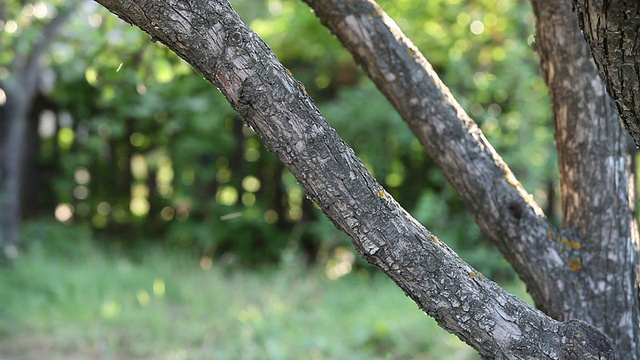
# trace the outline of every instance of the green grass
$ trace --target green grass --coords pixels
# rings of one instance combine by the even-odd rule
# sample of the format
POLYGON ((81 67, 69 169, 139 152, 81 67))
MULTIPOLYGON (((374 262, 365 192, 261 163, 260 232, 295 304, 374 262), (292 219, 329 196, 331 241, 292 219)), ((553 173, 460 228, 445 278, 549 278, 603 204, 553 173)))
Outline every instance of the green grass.
POLYGON ((438 327, 432 319, 422 314, 410 299, 386 277, 352 273, 336 280, 329 280, 320 269, 308 269, 294 263, 276 268, 247 271, 226 269, 214 263, 210 269, 202 269, 199 259, 183 254, 170 253, 151 247, 134 261, 129 257, 96 247, 86 232, 76 231, 63 241, 49 242, 47 236, 63 230, 52 224, 49 228, 31 235, 30 248, 12 266, 0 268, 0 359, 457 359, 477 359, 478 355, 470 348, 438 327))

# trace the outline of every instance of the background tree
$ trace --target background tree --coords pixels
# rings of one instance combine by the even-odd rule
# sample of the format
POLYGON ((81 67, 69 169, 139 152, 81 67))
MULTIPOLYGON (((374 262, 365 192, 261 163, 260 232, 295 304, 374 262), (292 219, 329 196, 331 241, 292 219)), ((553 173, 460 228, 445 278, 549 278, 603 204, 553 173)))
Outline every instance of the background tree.
POLYGON ((0 38, 2 49, 9 49, 0 56, 0 63, 12 76, 0 78, 0 104, 4 105, 0 114, 0 129, 2 133, 0 140, 0 153, 2 153, 0 165, 0 206, 2 210, 0 218, 0 248, 5 255, 11 257, 17 256, 19 241, 19 231, 23 208, 23 197, 27 190, 22 186, 25 182, 25 164, 30 154, 28 146, 28 133, 31 111, 37 98, 39 88, 42 84, 43 60, 45 53, 55 39, 60 29, 68 19, 73 9, 73 3, 61 8, 59 13, 42 2, 35 6, 31 4, 24 8, 16 1, 0 4, 0 17, 7 35, 0 38), (23 37, 17 37, 17 33, 24 31, 29 32, 23 37))
MULTIPOLYGON (((551 349, 524 343, 532 334, 523 335, 531 321, 541 321, 503 314, 513 311, 520 313, 526 306, 520 303, 514 308, 481 296, 491 283, 478 277, 476 272, 446 255, 447 251, 425 230, 413 226, 414 222, 373 179, 368 177, 363 167, 323 121, 316 109, 309 104, 303 87, 289 76, 257 38, 235 17, 229 3, 216 4, 211 11, 196 4, 187 5, 177 2, 166 8, 152 3, 144 10, 134 4, 123 6, 105 1, 107 7, 128 21, 139 25, 154 37, 160 39, 185 59, 189 60, 224 92, 230 102, 306 188, 311 196, 337 225, 351 236, 363 256, 384 270, 426 311, 437 318, 441 323, 480 351, 486 357, 558 357, 612 356, 606 340, 593 328, 581 322, 571 321, 558 325, 547 324, 541 327, 550 330, 534 334, 537 343, 551 344, 551 349), (210 22, 192 21, 194 11, 213 21, 216 31, 208 33, 214 44, 210 49, 203 49, 198 34, 205 34, 210 22), (461 313, 473 312, 478 322, 460 321, 458 299, 470 306, 461 313), (448 284, 453 288, 438 288, 438 279, 448 278, 444 275, 428 278, 424 274, 436 274, 443 270, 455 280, 448 284), (268 59, 269 66, 253 67, 257 62, 268 59), (568 340, 583 339, 564 347, 561 343, 568 340), (178 28, 170 19, 181 18, 178 28), (147 19, 156 17, 155 26, 147 19), (510 327, 520 323, 523 327, 516 329, 510 327), (211 64, 205 59, 215 59, 211 64), (497 307, 485 313, 493 305, 497 307)), ((553 243, 555 236, 549 225, 533 226, 538 239, 547 238, 546 250, 555 256, 546 260, 545 268, 541 269, 545 283, 565 290, 569 272, 583 270, 582 258, 571 251, 582 249, 581 240, 570 238, 572 229, 567 229, 558 239, 560 248, 553 243), (562 267, 565 278, 549 275, 562 267)), ((386 16, 374 3, 343 4, 323 19, 327 22, 335 17, 343 18, 347 26, 362 22, 359 27, 364 47, 374 47, 370 36, 389 30, 384 24, 386 16), (344 14, 348 8, 358 11, 356 15, 344 14)), ((492 212, 509 216, 518 222, 531 220, 541 225, 544 221, 538 207, 526 198, 522 188, 508 168, 496 159, 505 176, 490 178, 512 186, 519 192, 492 212)), ((543 283, 526 277, 525 261, 516 262, 517 257, 545 261, 540 255, 529 258, 528 247, 522 246, 509 253, 523 279, 542 293, 543 283)), ((417 53, 408 42, 390 43, 400 59, 413 58, 417 53)), ((619 352, 637 355, 637 337, 629 336, 616 344, 619 352)), ((624 281, 622 292, 628 301, 638 301, 633 273, 631 282, 624 281)), ((460 123, 468 127, 469 137, 483 142, 483 137, 463 114, 460 123)), ((435 93, 440 99, 439 104, 447 100, 450 114, 460 114, 459 108, 447 94, 435 93)), ((624 232, 618 237, 618 248, 631 249, 631 237, 624 232)), ((627 192, 623 191, 621 210, 625 219, 630 213, 627 192)), ((630 259, 618 259, 635 270, 634 252, 624 251, 630 259)), ((611 176, 625 188, 626 177, 617 172, 611 176)), ((416 64, 421 64, 425 74, 430 75, 423 58, 418 54, 416 64)), ((584 257, 589 260, 594 252, 587 243, 584 257)), ((416 106, 420 100, 407 97, 407 103, 416 106)), ((543 299, 533 289, 534 299, 539 302, 543 299)), ((444 88, 431 76, 437 89, 444 88)), ((631 321, 629 331, 632 335, 635 321, 631 321)), ((393 82, 397 78, 387 75, 387 81, 393 82)), ((494 288, 498 298, 506 296, 494 288)), ((540 241, 530 242, 541 247, 540 241)), ((428 77, 417 75, 421 81, 428 77)), ((464 155, 466 148, 457 151, 464 155)), ((442 135, 439 140, 448 140, 442 135)), ((619 132, 612 135, 619 138, 619 132)))

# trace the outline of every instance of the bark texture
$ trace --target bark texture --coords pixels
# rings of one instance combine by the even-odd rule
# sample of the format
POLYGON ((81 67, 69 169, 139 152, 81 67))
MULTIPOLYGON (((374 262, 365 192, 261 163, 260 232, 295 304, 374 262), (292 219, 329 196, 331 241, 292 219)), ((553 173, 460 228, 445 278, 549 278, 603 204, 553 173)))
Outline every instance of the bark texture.
MULTIPOLYGON (((592 64, 576 66, 575 59, 581 64, 585 62, 586 46, 576 37, 577 25, 574 18, 568 35, 564 25, 545 33, 548 47, 542 51, 563 52, 565 59, 553 58, 570 68, 570 77, 558 77, 556 82, 548 85, 559 90, 570 88, 568 95, 554 98, 554 106, 559 108, 564 121, 557 124, 566 135, 557 138, 561 153, 571 155, 561 158, 563 175, 563 198, 572 200, 574 204, 564 207, 574 220, 565 222, 563 230, 552 229, 545 220, 528 221, 507 216, 493 217, 500 208, 515 209, 503 199, 512 199, 515 191, 511 187, 490 186, 485 180, 503 177, 497 168, 502 162, 473 123, 454 101, 424 58, 380 8, 370 1, 318 0, 305 0, 314 10, 323 23, 336 35, 401 114, 472 210, 485 235, 496 244, 527 284, 537 306, 558 319, 578 318, 592 321, 614 338, 622 336, 617 348, 620 354, 634 352, 627 340, 637 338, 637 290, 633 286, 637 265, 633 251, 635 222, 632 218, 624 152, 619 122, 592 64), (580 202, 599 205, 582 209, 580 202), (579 135, 581 146, 577 152, 575 135, 579 135), (575 231, 577 225, 590 225, 579 232, 575 231), (530 245, 524 248, 514 247, 513 243, 530 245), (481 156, 467 156, 480 150, 481 156), (416 106, 417 99, 428 105, 416 106), (600 110, 599 103, 609 105, 600 110), (447 112, 449 106, 457 110, 447 112), (605 235, 606 241, 597 241, 605 235), (450 134, 463 134, 451 138, 450 134)), ((547 13, 542 16, 547 23, 555 24, 566 19, 547 13)), ((552 11, 558 4, 546 5, 552 11)))
POLYGON ((607 89, 615 101, 616 108, 623 122, 635 141, 636 145, 640 145, 640 2, 636 0, 573 0, 583 34, 589 45, 600 74, 606 85, 607 89))
POLYGON ((381 91, 390 101, 418 138, 430 156, 440 168, 465 202, 486 237, 497 246, 525 282, 537 306, 543 310, 549 307, 544 294, 558 290, 554 285, 558 276, 567 270, 567 261, 549 239, 566 236, 548 222, 540 208, 522 186, 513 173, 487 140, 478 126, 465 112, 442 82, 426 59, 379 6, 372 1, 325 0, 305 0, 312 8, 323 24, 329 28, 352 54, 381 91))
POLYGON ((599 76, 596 66, 582 37, 578 22, 568 2, 560 0, 533 0, 532 4, 537 18, 536 48, 540 56, 544 77, 549 89, 555 125, 559 164, 564 227, 571 230, 570 245, 572 275, 565 279, 564 286, 568 291, 545 294, 552 305, 548 313, 556 319, 565 320, 576 318, 586 321, 603 330, 614 343, 614 347, 621 358, 640 359, 640 340, 638 290, 636 283, 637 260, 634 245, 638 240, 635 220, 630 205, 634 203, 628 180, 626 142, 618 114, 599 76))
MULTIPOLYGON (((407 214, 373 178, 353 152, 327 123, 306 93, 303 85, 294 79, 278 61, 269 48, 240 20, 226 0, 208 1, 167 0, 163 1, 97 0, 127 22, 137 25, 185 59, 219 88, 231 104, 260 137, 266 146, 280 158, 334 224, 349 235, 358 251, 370 262, 382 269, 426 312, 437 320, 439 324, 475 348, 487 359, 580 359, 613 358, 610 344, 598 330, 580 321, 557 322, 507 293, 466 264, 442 242, 407 214)), ((524 219, 528 215, 524 209, 519 216, 524 219)), ((539 218, 531 209, 532 217, 539 218)))

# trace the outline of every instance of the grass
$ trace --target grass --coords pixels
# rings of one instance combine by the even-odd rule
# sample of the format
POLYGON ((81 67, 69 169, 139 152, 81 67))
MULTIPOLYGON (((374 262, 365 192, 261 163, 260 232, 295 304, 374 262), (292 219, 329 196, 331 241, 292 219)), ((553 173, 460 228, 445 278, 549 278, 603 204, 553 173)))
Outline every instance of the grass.
POLYGON ((231 270, 185 254, 171 253, 152 247, 134 261, 131 257, 97 248, 87 232, 75 231, 64 242, 48 243, 47 237, 63 230, 52 224, 51 229, 39 230, 31 235, 30 249, 11 266, 0 269, 0 359, 348 359, 478 359, 478 355, 470 348, 438 327, 432 319, 422 314, 410 299, 385 276, 351 273, 335 280, 328 279, 321 269, 308 269, 293 262, 285 266, 259 270, 231 270))

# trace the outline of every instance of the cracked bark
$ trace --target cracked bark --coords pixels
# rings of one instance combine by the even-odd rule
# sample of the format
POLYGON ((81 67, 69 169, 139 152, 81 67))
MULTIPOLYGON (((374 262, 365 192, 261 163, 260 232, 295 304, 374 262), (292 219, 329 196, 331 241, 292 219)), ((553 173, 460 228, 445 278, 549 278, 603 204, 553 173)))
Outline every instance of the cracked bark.
POLYGON ((549 223, 540 208, 487 140, 477 125, 463 110, 420 52, 376 3, 372 1, 322 0, 304 0, 321 20, 353 55, 357 62, 394 106, 465 202, 485 236, 500 250, 526 284, 538 308, 546 311, 553 305, 547 302, 546 294, 560 291, 557 284, 567 270, 567 259, 549 239, 564 238, 566 234, 549 223))
MULTIPOLYGON (((151 1, 116 0, 97 1, 128 22, 138 26, 182 57, 219 88, 233 107, 256 132, 266 146, 278 156, 334 224, 350 236, 356 248, 364 258, 384 271, 428 314, 434 317, 440 325, 479 351, 485 358, 510 359, 612 358, 610 343, 598 330, 580 321, 559 322, 534 309, 502 289, 466 264, 443 243, 404 211, 365 169, 362 163, 327 123, 306 93, 303 86, 290 75, 267 46, 239 18, 227 1, 181 0, 151 1)), ((532 205, 523 205, 521 197, 509 201, 507 209, 495 209, 498 213, 530 221, 543 221, 532 205)), ((504 168, 499 181, 494 179, 493 186, 513 186, 521 193, 521 187, 504 168)), ((446 132, 432 134, 446 138, 450 134, 446 132)))
MULTIPOLYGON (((583 64, 588 58, 585 44, 576 37, 577 25, 573 23, 568 35, 566 25, 543 32, 547 46, 542 52, 563 53, 563 59, 552 59, 566 68, 564 76, 557 75, 550 88, 559 90, 571 85, 573 92, 564 92, 564 96, 553 96, 556 113, 563 116, 557 123, 558 134, 557 141, 561 157, 563 199, 573 200, 565 203, 565 222, 562 230, 553 229, 544 219, 521 219, 522 207, 508 199, 522 199, 527 203, 526 193, 514 187, 492 185, 509 172, 473 123, 463 112, 420 53, 375 3, 339 0, 305 0, 321 20, 338 38, 396 108, 472 210, 486 237, 496 244, 524 280, 538 307, 559 320, 578 318, 592 322, 616 340, 616 348, 620 354, 634 354, 638 337, 637 289, 634 285, 637 266, 633 245, 637 233, 629 204, 633 204, 632 194, 628 190, 625 154, 617 117, 591 63, 583 64), (579 130, 581 146, 576 148, 573 129, 579 130), (495 218, 496 208, 509 210, 495 218), (607 284, 604 291, 597 289, 595 284, 607 284)), ((545 24, 563 23, 573 18, 570 13, 554 11, 559 5, 546 3, 548 11, 541 17, 545 24)), ((537 205, 529 203, 537 214, 537 205)))
POLYGON ((633 0, 573 0, 583 34, 590 47, 592 55, 597 65, 600 76, 604 81, 608 91, 614 99, 617 110, 623 122, 635 141, 636 145, 640 145, 640 15, 640 2, 633 0))
POLYGON ((552 305, 550 315, 561 320, 579 318, 603 330, 613 342, 618 355, 627 359, 640 359, 640 320, 637 281, 637 257, 633 244, 638 242, 637 228, 632 209, 634 193, 630 191, 627 168, 626 138, 621 126, 620 119, 600 77, 587 45, 584 41, 570 3, 562 0, 531 0, 537 19, 536 47, 541 59, 541 65, 549 90, 555 125, 559 164, 564 227, 573 231, 576 245, 566 250, 571 254, 573 273, 565 279, 566 292, 546 294, 552 305))

